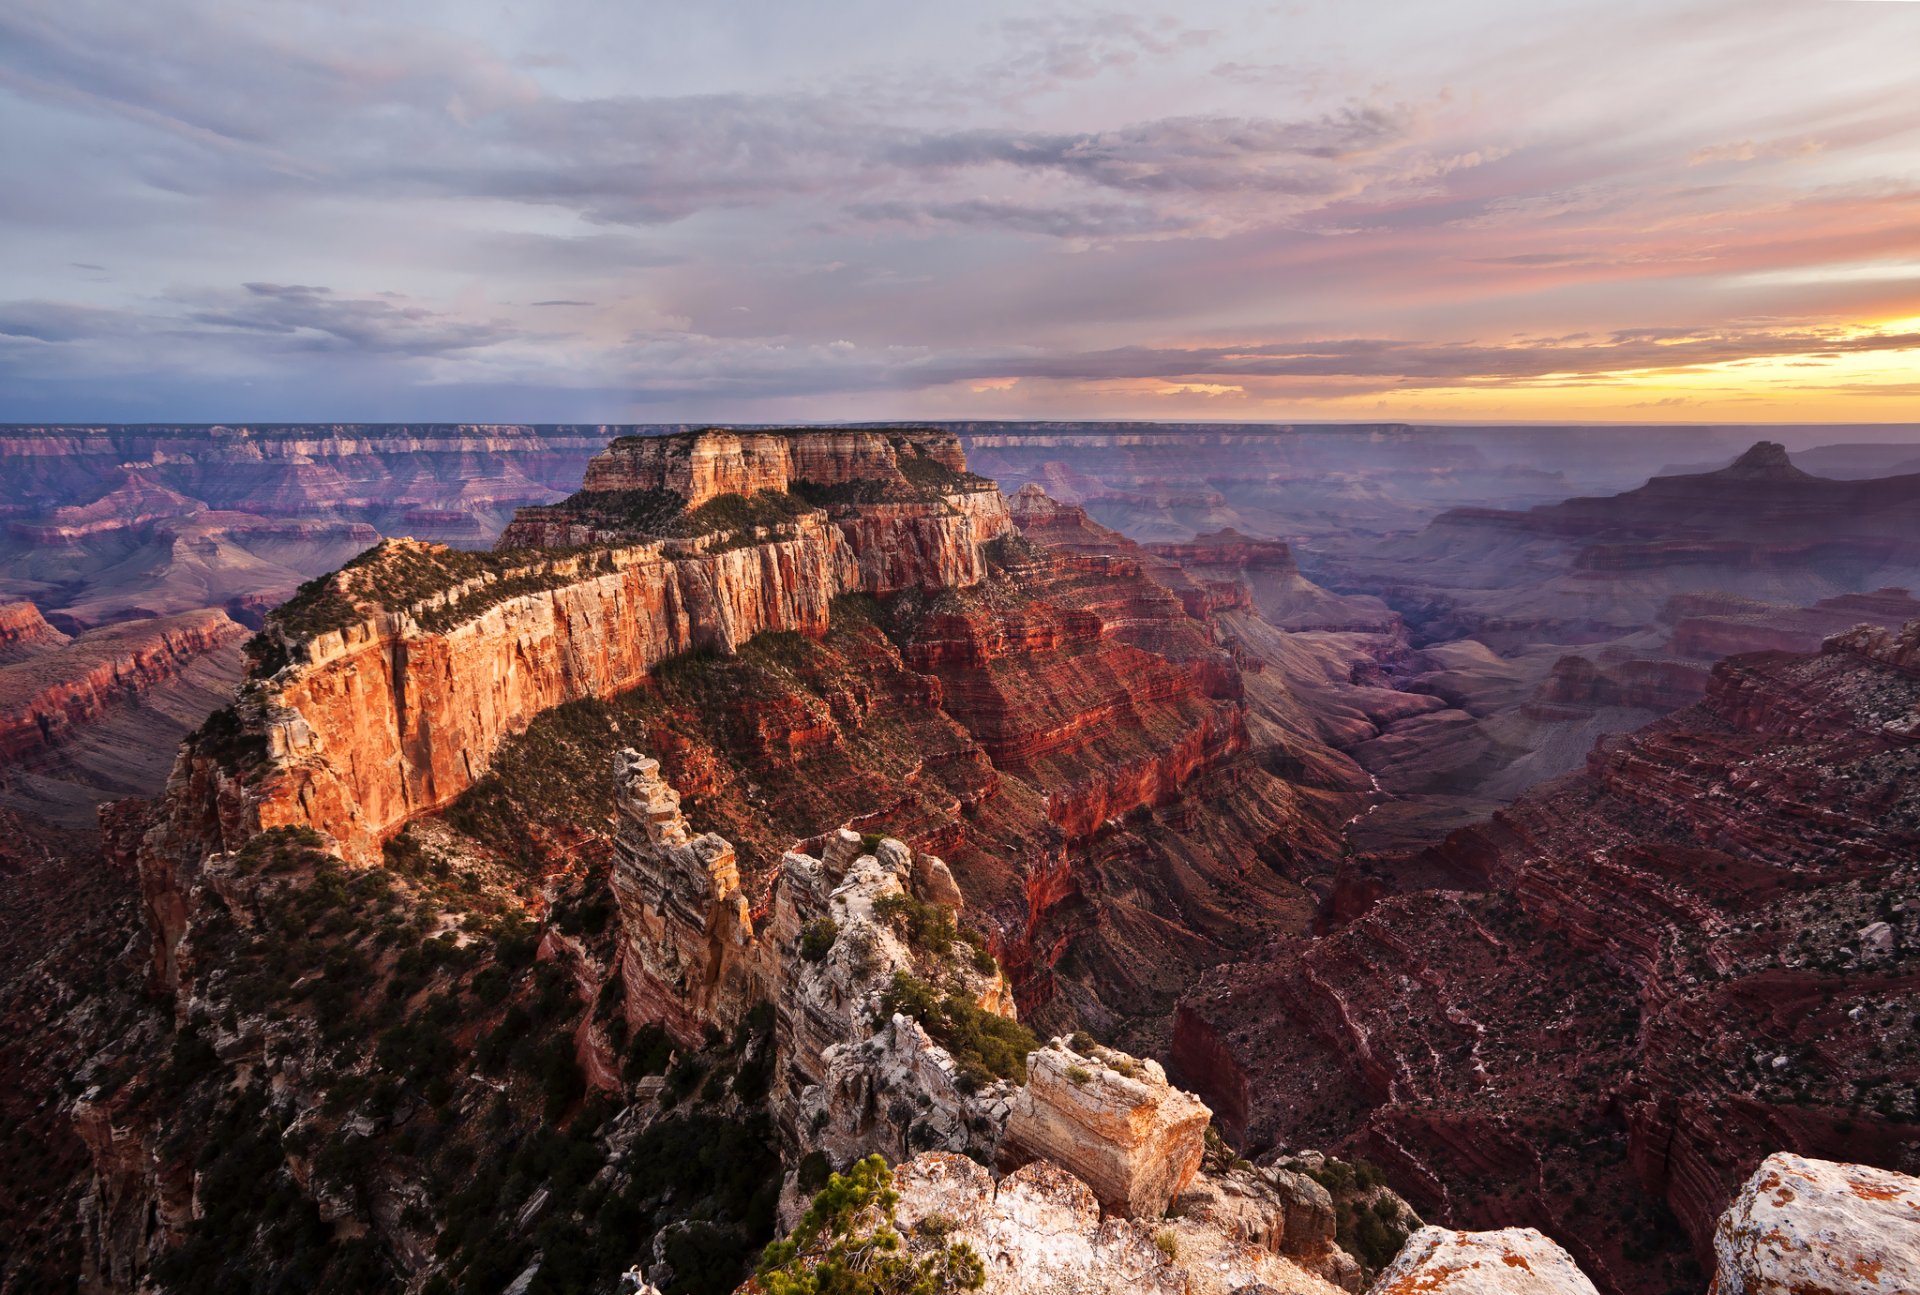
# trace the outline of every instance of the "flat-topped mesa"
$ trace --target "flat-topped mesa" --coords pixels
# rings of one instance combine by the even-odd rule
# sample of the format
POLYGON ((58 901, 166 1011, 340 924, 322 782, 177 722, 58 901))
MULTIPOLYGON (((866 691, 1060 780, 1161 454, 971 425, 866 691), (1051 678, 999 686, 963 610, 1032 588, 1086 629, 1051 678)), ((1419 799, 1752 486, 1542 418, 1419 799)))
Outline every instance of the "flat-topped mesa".
MULTIPOLYGON (((546 546, 470 552, 404 539, 384 541, 332 575, 312 582, 271 615, 256 649, 254 676, 231 720, 258 752, 237 824, 241 830, 308 826, 336 839, 345 858, 365 863, 411 818, 444 807, 484 775, 500 745, 553 705, 632 689, 660 662, 694 649, 728 653, 769 630, 824 635, 836 596, 967 587, 988 574, 984 545, 1011 530, 1003 499, 991 482, 969 475, 950 434, 805 431, 622 439, 604 454, 593 480, 679 481, 705 500, 691 509, 682 495, 652 486, 635 491, 583 491, 559 509, 523 509, 519 541, 546 546)), ((224 837, 196 843, 205 849, 232 848, 224 837)))
POLYGON ((708 430, 669 436, 634 436, 617 439, 588 465, 582 487, 585 492, 632 491, 670 491, 680 496, 691 509, 725 493, 749 496, 762 490, 789 491, 799 482, 824 487, 876 482, 904 490, 967 480, 966 463, 956 437, 951 432, 927 429, 800 428, 765 431, 708 430))

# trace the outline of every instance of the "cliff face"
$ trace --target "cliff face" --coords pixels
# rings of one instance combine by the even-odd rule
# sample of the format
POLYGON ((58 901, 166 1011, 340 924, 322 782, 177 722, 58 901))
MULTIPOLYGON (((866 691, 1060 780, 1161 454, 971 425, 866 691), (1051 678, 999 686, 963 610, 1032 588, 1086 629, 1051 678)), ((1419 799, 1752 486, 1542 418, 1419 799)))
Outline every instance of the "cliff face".
POLYGON ((27 599, 0 601, 0 664, 15 662, 58 647, 68 641, 68 637, 46 622, 36 605, 27 599))
POLYGON ((1345 799, 1298 788, 1276 775, 1249 741, 1235 661, 1160 579, 1178 573, 1082 516, 1071 546, 1020 544, 1000 496, 951 466, 950 442, 879 440, 906 482, 861 477, 817 507, 790 495, 727 493, 693 509, 650 486, 645 514, 610 512, 618 492, 584 492, 565 508, 537 510, 530 525, 586 525, 623 541, 572 553, 509 549, 481 556, 391 541, 274 614, 257 678, 235 708, 233 749, 250 751, 244 767, 185 758, 176 789, 215 798, 169 819, 199 829, 155 838, 152 896, 157 921, 198 852, 223 848, 224 824, 317 828, 362 862, 406 822, 447 805, 486 774, 499 748, 555 705, 624 694, 691 651, 734 652, 775 630, 821 641, 850 607, 854 620, 824 648, 771 647, 747 691, 701 702, 698 714, 648 719, 661 761, 729 822, 747 890, 765 882, 786 841, 824 820, 880 824, 950 858, 964 890, 988 910, 1027 1007, 1038 1009, 1058 992, 1049 970, 1075 931, 1092 942, 1085 990, 1130 1006, 1172 998, 1188 968, 1254 941, 1267 924, 1305 925, 1312 906, 1296 879, 1336 855, 1345 799), (1189 934, 1167 960, 1167 913, 1189 934), (1173 857, 1186 880, 1174 891, 1162 880, 1173 857), (1262 917, 1250 926, 1236 897, 1245 893, 1262 917), (637 539, 648 524, 671 534, 637 539))
POLYGON ((800 481, 822 486, 872 482, 896 486, 913 485, 907 474, 915 460, 924 460, 956 474, 966 472, 965 458, 953 434, 926 430, 796 429, 764 432, 712 430, 695 436, 624 437, 616 441, 588 465, 581 488, 587 492, 664 490, 679 494, 691 508, 722 494, 751 495, 761 490, 786 491, 800 481))
MULTIPOLYGON (((891 594, 908 587, 963 588, 985 575, 981 547, 1006 529, 1004 505, 990 486, 905 502, 845 503, 828 512, 794 503, 774 518, 685 527, 672 538, 652 539, 539 511, 508 540, 572 538, 584 528, 605 545, 583 555, 509 550, 487 563, 408 542, 392 541, 290 606, 267 630, 296 659, 262 681, 244 709, 267 743, 267 768, 252 782, 259 826, 309 826, 338 839, 350 858, 370 859, 382 840, 413 816, 444 806, 484 774, 494 751, 536 715, 564 702, 630 689, 662 661, 696 649, 726 653, 771 630, 823 634, 833 598, 850 593, 891 594), (313 607, 330 608, 314 628, 313 607)), ((840 472, 839 479, 907 486, 888 438, 872 435, 739 438, 723 432, 619 442, 594 463, 593 481, 668 480, 738 499, 799 480, 766 471, 770 446, 799 445, 781 460, 781 471, 840 472)), ((934 437, 911 456, 952 479, 953 442, 934 437)))
MULTIPOLYGON (((818 519, 802 518, 789 538, 713 552, 671 554, 658 546, 641 546, 580 557, 533 556, 435 606, 376 613, 311 639, 302 660, 265 681, 258 704, 270 766, 258 780, 261 827, 308 825, 338 839, 350 857, 370 860, 383 839, 411 817, 448 804, 485 772, 495 749, 539 713, 564 702, 630 688, 663 660, 693 650, 728 652, 763 631, 822 632, 831 600, 856 578, 856 566, 834 530, 818 519), (441 629, 430 617, 476 604, 473 616, 441 629), (500 590, 532 586, 529 592, 500 598, 500 590)), ((366 568, 376 580, 383 565, 422 551, 391 541, 366 568)))
POLYGON ((195 659, 231 647, 247 636, 243 629, 218 610, 210 610, 173 617, 113 626, 84 634, 53 651, 0 668, 0 760, 12 761, 62 745, 75 728, 93 722, 115 707, 134 705, 146 694, 175 680, 195 659))
POLYGON ((1183 1002, 1175 1077, 1247 1114, 1251 1142, 1347 1139, 1427 1191, 1421 1203, 1458 1227, 1524 1220, 1565 1241, 1603 1290, 1661 1290, 1658 1255, 1620 1253, 1591 1219, 1596 1200, 1645 1211, 1645 1193, 1669 1208, 1704 1268, 1715 1219, 1759 1159, 1777 1148, 1902 1168, 1916 1157, 1909 914, 1920 908, 1920 877, 1909 862, 1920 839, 1914 636, 1869 629, 1835 638, 1819 656, 1758 655, 1720 663, 1701 702, 1595 750, 1583 771, 1529 794, 1487 824, 1455 834, 1439 852, 1455 875, 1480 878, 1490 894, 1443 892, 1394 896, 1326 940, 1276 945, 1259 961, 1209 979, 1183 1002), (1584 1207, 1565 1184, 1572 1164, 1583 1163, 1584 1207))

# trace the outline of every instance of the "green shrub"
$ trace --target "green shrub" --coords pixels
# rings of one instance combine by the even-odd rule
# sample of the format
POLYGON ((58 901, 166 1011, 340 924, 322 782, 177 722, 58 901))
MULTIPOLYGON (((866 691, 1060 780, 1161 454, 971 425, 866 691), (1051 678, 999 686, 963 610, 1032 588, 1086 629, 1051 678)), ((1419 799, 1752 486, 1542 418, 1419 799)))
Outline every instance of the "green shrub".
POLYGON ((823 961, 828 955, 838 934, 838 924, 830 917, 823 917, 808 924, 802 931, 799 953, 804 960, 815 963, 823 961))
POLYGON ((970 1246, 937 1239, 929 1251, 917 1256, 906 1249, 892 1214, 899 1197, 891 1188, 892 1176, 883 1158, 875 1154, 853 1165, 846 1174, 832 1174, 790 1237, 767 1247, 756 1276, 768 1295, 930 1295, 981 1288, 985 1278, 984 1264, 970 1246))
POLYGON ((901 970, 896 972, 880 1003, 884 1015, 903 1014, 920 1023, 931 1036, 952 1054, 964 1073, 970 1073, 976 1085, 989 1076, 1026 1083, 1026 1056, 1040 1046, 1037 1037, 1018 1021, 988 1012, 964 997, 953 993, 942 996, 934 987, 901 970))
POLYGON ((954 912, 950 907, 927 903, 905 893, 882 896, 872 905, 875 916, 893 926, 913 949, 924 953, 944 955, 959 935, 954 922, 954 912))

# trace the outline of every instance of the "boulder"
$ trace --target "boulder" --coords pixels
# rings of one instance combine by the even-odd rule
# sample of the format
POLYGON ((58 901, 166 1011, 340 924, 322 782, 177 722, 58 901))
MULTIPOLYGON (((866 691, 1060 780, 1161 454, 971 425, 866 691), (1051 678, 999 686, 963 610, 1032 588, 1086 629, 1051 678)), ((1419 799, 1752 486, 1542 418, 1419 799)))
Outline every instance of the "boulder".
POLYGON ((1107 1211, 1130 1217, 1158 1217, 1193 1182, 1201 1163, 1211 1112, 1196 1096, 1170 1086, 1159 1063, 1096 1047, 1077 1052, 1066 1038, 1059 1038, 1028 1056, 1028 1084, 1016 1095, 1000 1151, 1000 1163, 1011 1168, 1043 1157, 1060 1164, 1086 1182, 1107 1211))
POLYGON ((1564 1249, 1534 1228, 1510 1228, 1484 1232, 1466 1232, 1428 1226, 1415 1233, 1369 1289, 1369 1295, 1525 1295, 1598 1295, 1594 1286, 1564 1249))
POLYGON ((1276 1167, 1261 1169, 1236 1168, 1218 1175, 1202 1173, 1177 1200, 1176 1214, 1183 1218, 1203 1221, 1248 1244, 1284 1256, 1346 1290, 1359 1291, 1363 1280, 1359 1262, 1336 1244, 1337 1223, 1334 1202, 1326 1189, 1305 1174, 1276 1167))
POLYGON ((1810 1159, 1787 1152, 1768 1156, 1721 1217, 1713 1240, 1717 1266, 1712 1295, 1890 1295, 1920 1291, 1920 1178, 1865 1166, 1810 1159))

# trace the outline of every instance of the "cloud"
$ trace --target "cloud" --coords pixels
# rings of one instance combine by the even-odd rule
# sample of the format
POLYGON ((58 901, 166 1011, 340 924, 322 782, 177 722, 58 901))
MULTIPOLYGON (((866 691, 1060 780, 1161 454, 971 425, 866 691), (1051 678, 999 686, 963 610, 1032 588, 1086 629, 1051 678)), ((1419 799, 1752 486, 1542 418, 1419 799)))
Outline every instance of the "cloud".
POLYGON ((1620 330, 1595 341, 1548 339, 1493 345, 1476 342, 1422 342, 1377 337, 1198 347, 1124 347, 1072 354, 983 356, 975 363, 930 365, 933 380, 961 382, 989 377, 1078 381, 1153 379, 1169 383, 1205 383, 1213 379, 1356 378, 1387 380, 1401 385, 1532 384, 1555 378, 1594 380, 1647 371, 1678 372, 1742 361, 1800 355, 1819 349, 1833 354, 1920 350, 1920 332, 1888 333, 1830 326, 1757 327, 1708 330, 1662 327, 1620 330))

